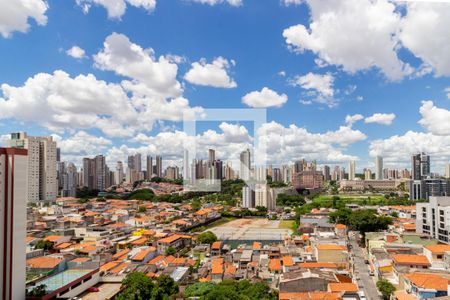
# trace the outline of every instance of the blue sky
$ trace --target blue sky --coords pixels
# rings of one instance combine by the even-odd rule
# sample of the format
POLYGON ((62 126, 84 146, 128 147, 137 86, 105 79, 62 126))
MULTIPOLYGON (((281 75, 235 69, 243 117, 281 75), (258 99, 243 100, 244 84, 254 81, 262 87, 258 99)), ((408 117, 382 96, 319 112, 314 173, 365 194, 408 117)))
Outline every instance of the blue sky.
MULTIPOLYGON (((373 167, 373 155, 384 155, 388 165, 399 168, 408 166, 409 155, 417 151, 427 151, 433 155, 436 171, 442 171, 442 166, 450 160, 450 91, 445 92, 450 86, 450 4, 409 3, 400 5, 384 0, 373 3, 367 0, 324 1, 314 0, 230 0, 139 0, 140 6, 121 0, 115 2, 127 7, 120 17, 101 0, 33 0, 36 7, 32 9, 3 0, 2 6, 12 5, 10 13, 18 13, 16 25, 4 12, 0 17, 0 136, 16 130, 38 135, 54 134, 67 160, 79 161, 80 157, 104 153, 114 162, 136 151, 152 154, 161 153, 175 163, 181 156, 175 146, 181 137, 177 130, 182 130, 179 114, 184 110, 200 111, 209 108, 249 108, 267 106, 267 124, 279 125, 267 139, 276 145, 270 148, 269 162, 279 164, 299 158, 317 159, 320 163, 345 164, 351 159, 358 159, 358 168, 373 167), (130 66, 129 61, 133 47, 138 47, 141 59, 149 61, 130 66), (99 86, 93 87, 100 81, 114 85, 117 93, 105 95, 99 86), (108 119, 119 129, 113 133, 102 130, 99 119, 108 119), (73 86, 67 86, 78 76, 93 74, 94 78, 80 80, 73 86), (40 73, 47 75, 33 84, 26 81, 40 73), (352 124, 346 123, 346 116, 362 115, 352 124), (75 46, 84 50, 83 55, 67 51, 75 46), (243 97, 253 92, 249 102, 244 104, 243 97), (196 63, 199 70, 187 76, 196 63), (105 112, 94 112, 96 107, 105 107, 105 112), (80 97, 91 101, 80 106, 80 97), (180 96, 183 103, 169 103, 180 96), (119 113, 122 109, 129 112, 125 118, 119 113), (68 76, 55 76, 56 69, 68 76), (157 64, 162 55, 167 64, 157 64), (292 124, 303 131, 288 129, 292 124), (112 51, 106 50, 107 38, 112 51), (214 61, 217 68, 207 69, 214 61), (116 96, 125 100, 114 103, 116 96), (29 24, 29 29, 23 29, 24 22, 29 24), (264 87, 271 93, 261 94, 264 87), (144 105, 149 111, 142 115, 144 105), (136 91, 145 86, 146 92, 136 91), (40 103, 35 108, 29 103, 40 103), (132 88, 123 81, 131 82, 132 88)), ((224 141, 215 141, 209 134, 203 138, 203 143, 231 149, 223 150, 224 160, 232 151, 246 146, 240 126, 253 130, 250 124, 231 122, 225 133, 218 122, 199 124, 200 134, 209 129, 216 131, 224 141)))

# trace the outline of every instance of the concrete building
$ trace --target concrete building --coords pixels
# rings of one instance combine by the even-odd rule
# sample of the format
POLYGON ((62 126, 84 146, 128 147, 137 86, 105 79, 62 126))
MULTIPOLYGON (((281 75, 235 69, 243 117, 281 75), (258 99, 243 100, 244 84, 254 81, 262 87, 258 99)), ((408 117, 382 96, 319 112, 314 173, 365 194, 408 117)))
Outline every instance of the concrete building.
POLYGON ((383 178, 383 158, 381 156, 377 156, 375 160, 375 179, 378 180, 382 180, 383 178))
POLYGON ((69 163, 65 169, 65 171, 62 175, 62 188, 61 195, 64 197, 76 197, 76 192, 78 184, 78 175, 76 166, 72 163, 69 163))
POLYGON ((340 182, 340 190, 355 191, 371 190, 380 191, 392 191, 397 190, 398 186, 405 181, 397 180, 345 180, 340 182))
POLYGON ((428 199, 433 196, 450 196, 450 180, 436 179, 432 179, 428 179, 420 180, 413 180, 409 181, 409 190, 410 200, 428 199))
POLYGON ((25 299, 26 257, 26 204, 28 199, 27 178, 29 161, 27 157, 27 150, 23 149, 0 148, 0 222, 2 229, 0 233, 0 298, 6 300, 20 300, 25 299))
POLYGON ((348 179, 350 180, 354 180, 356 176, 356 162, 353 160, 349 162, 349 168, 348 175, 349 173, 348 179))
POLYGON ((114 175, 114 178, 115 184, 121 184, 124 180, 124 169, 122 161, 118 161, 116 165, 116 171, 114 175))
POLYGON ((416 231, 419 233, 423 233, 428 234, 445 244, 449 244, 450 238, 449 231, 450 233, 450 197, 430 197, 428 203, 416 203, 416 231))
POLYGON ((274 190, 271 188, 266 184, 256 184, 255 187, 255 207, 261 206, 262 207, 266 207, 268 211, 273 210, 276 208, 276 201, 275 197, 274 190))
POLYGON ((9 143, 12 148, 20 148, 28 150, 28 172, 27 176, 28 192, 28 201, 32 202, 45 201, 55 201, 58 193, 57 171, 57 167, 56 163, 57 159, 57 147, 55 142, 52 137, 33 137, 29 136, 24 132, 12 133, 9 143))
POLYGON ((365 180, 371 180, 372 178, 372 173, 370 169, 364 169, 364 176, 365 180))
POLYGON ((298 189, 305 189, 312 190, 321 189, 323 186, 323 181, 324 181, 322 172, 313 170, 306 170, 298 173, 294 174, 292 181, 293 186, 298 189))
POLYGON ((430 170, 430 156, 425 154, 426 153, 420 153, 412 156, 412 179, 415 180, 420 180, 425 179, 430 176, 431 171, 430 170))
POLYGON ((155 166, 155 170, 154 174, 155 173, 157 177, 162 177, 163 173, 162 168, 162 156, 157 155, 155 158, 156 162, 155 166))
POLYGON ((450 179, 450 164, 447 164, 445 168, 445 178, 450 179))
POLYGON ((323 169, 323 173, 324 179, 325 181, 329 181, 331 180, 331 176, 330 167, 327 165, 325 165, 323 169))
POLYGON ((248 149, 240 153, 240 171, 239 175, 241 179, 245 180, 249 180, 251 175, 251 154, 249 149, 248 149))
POLYGON ((90 190, 97 190, 102 191, 109 187, 110 182, 109 178, 109 170, 106 165, 105 161, 105 157, 103 155, 99 155, 94 158, 83 158, 83 187, 87 187, 90 190))
POLYGON ((153 170, 153 157, 149 155, 147 155, 146 160, 146 179, 149 180, 151 179, 154 173, 153 170))
POLYGON ((248 186, 244 186, 242 190, 242 207, 247 208, 254 208, 255 206, 255 190, 248 186))

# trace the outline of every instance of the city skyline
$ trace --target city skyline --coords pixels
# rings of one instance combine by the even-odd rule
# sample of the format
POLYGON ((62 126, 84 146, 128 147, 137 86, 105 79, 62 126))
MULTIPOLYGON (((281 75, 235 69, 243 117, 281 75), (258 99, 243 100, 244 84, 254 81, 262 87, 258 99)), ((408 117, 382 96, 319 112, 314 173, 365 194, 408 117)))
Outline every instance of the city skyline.
MULTIPOLYGON (((375 156, 382 156, 386 167, 401 169, 410 165, 410 155, 424 151, 433 156, 432 167, 442 175, 450 158, 448 76, 449 53, 443 45, 434 44, 426 38, 447 25, 445 4, 407 4, 402 11, 394 10, 397 5, 383 0, 378 3, 362 1, 368 15, 355 20, 376 39, 372 50, 350 38, 357 35, 356 29, 348 27, 346 21, 352 14, 352 8, 337 3, 332 9, 340 21, 328 23, 320 19, 328 10, 312 1, 268 1, 263 7, 255 1, 213 1, 208 5, 190 1, 150 1, 148 5, 125 4, 122 11, 84 1, 62 2, 37 0, 35 13, 23 10, 24 15, 39 21, 31 21, 28 30, 25 22, 0 27, 1 60, 3 72, 0 76, 0 145, 4 144, 10 132, 25 131, 34 136, 53 136, 61 147, 62 160, 74 162, 79 167, 83 157, 105 154, 109 165, 137 152, 143 155, 162 155, 167 163, 176 162, 181 167, 183 134, 181 121, 183 113, 194 114, 208 108, 241 108, 266 107, 268 118, 263 130, 268 141, 269 164, 281 164, 303 158, 330 165, 347 165, 350 160, 357 161, 357 172, 361 173, 365 167, 375 170, 375 156), (425 25, 417 36, 423 48, 417 46, 411 32, 419 18, 411 18, 427 11, 441 16, 436 23, 425 25), (340 40, 331 40, 332 28, 337 28, 357 54, 352 55, 340 40), (370 32, 371 16, 378 14, 385 16, 375 22, 386 25, 383 31, 370 32), (91 28, 87 37, 75 32, 73 24, 82 24, 76 29, 91 28), (310 30, 311 25, 319 25, 321 30, 302 35, 303 29, 310 30), (327 41, 322 48, 315 48, 314 42, 327 41), (266 24, 267 16, 274 16, 272 23, 266 24), (60 26, 68 19, 72 20, 71 25, 60 26), (175 16, 177 24, 166 22, 175 16), (135 61, 137 69, 128 68, 135 61), (89 104, 96 98, 95 108, 89 104), (276 157, 282 157, 284 161, 276 161, 276 157), (25 53, 30 48, 37 50, 25 53)), ((201 147, 215 147, 218 158, 224 158, 234 150, 237 154, 252 145, 252 124, 225 121, 199 124, 201 147)))

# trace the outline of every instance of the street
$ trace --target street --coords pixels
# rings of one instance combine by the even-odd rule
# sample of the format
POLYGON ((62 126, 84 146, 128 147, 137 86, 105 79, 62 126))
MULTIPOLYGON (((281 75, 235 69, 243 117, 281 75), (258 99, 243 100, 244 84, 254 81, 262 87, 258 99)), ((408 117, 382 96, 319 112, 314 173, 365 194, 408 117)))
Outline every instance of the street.
POLYGON ((365 264, 362 250, 358 244, 356 240, 355 235, 351 235, 349 237, 352 248, 351 252, 354 254, 354 270, 357 278, 359 277, 358 283, 359 289, 363 288, 365 295, 368 300, 375 300, 380 299, 376 286, 372 278, 369 274, 369 270, 368 265, 365 264))

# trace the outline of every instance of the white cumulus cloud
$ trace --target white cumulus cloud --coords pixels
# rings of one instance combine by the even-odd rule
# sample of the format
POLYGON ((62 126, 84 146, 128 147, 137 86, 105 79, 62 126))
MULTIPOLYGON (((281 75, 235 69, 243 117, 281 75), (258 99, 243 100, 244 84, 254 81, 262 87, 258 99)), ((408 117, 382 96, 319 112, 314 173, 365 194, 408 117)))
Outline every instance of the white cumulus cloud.
POLYGON ((365 119, 365 123, 375 123, 383 125, 391 125, 393 121, 396 117, 396 115, 392 113, 388 114, 382 113, 376 113, 371 116, 366 118, 365 119))
POLYGON ((242 98, 242 102, 247 105, 251 107, 257 108, 276 107, 280 107, 287 102, 288 98, 287 94, 280 94, 264 86, 261 91, 254 91, 247 94, 242 98))
POLYGON ((431 133, 440 136, 450 136, 450 110, 445 109, 436 107, 432 101, 423 101, 420 109, 420 113, 422 117, 419 123, 421 125, 431 133))
POLYGON ((149 12, 151 12, 155 9, 156 5, 156 0, 76 0, 77 5, 78 5, 82 8, 84 13, 88 13, 92 5, 97 5, 101 6, 105 8, 107 12, 108 18, 113 19, 120 19, 124 15, 126 11, 127 5, 130 5, 135 7, 142 8, 149 12))
POLYGON ((233 88, 237 87, 236 82, 229 76, 228 72, 231 65, 234 65, 234 61, 229 61, 222 57, 218 57, 211 63, 207 63, 206 59, 202 59, 198 62, 191 63, 191 69, 185 74, 184 79, 193 84, 205 86, 210 86, 220 88, 233 88))
POLYGON ((211 6, 224 3, 228 3, 229 5, 237 7, 242 5, 243 4, 243 0, 190 0, 193 2, 204 4, 211 5, 211 6))
POLYGON ((29 20, 33 19, 38 25, 43 26, 47 24, 47 17, 45 14, 48 8, 47 1, 43 0, 0 0, 0 34, 5 38, 10 37, 14 31, 25 33, 29 30, 30 26, 29 20))
POLYGON ((305 101, 311 101, 322 104, 326 104, 330 107, 336 106, 337 102, 334 98, 335 92, 333 87, 334 83, 334 77, 330 74, 326 74, 322 75, 309 72, 309 73, 303 76, 297 76, 290 82, 294 86, 299 86, 308 91, 305 95, 309 98, 305 101))
POLYGON ((66 54, 74 58, 79 59, 84 58, 85 56, 85 50, 81 48, 78 46, 74 46, 72 47, 66 51, 66 54))
POLYGON ((356 122, 360 120, 364 119, 364 116, 360 114, 356 114, 354 115, 347 115, 345 119, 346 124, 350 126, 351 126, 356 122))

